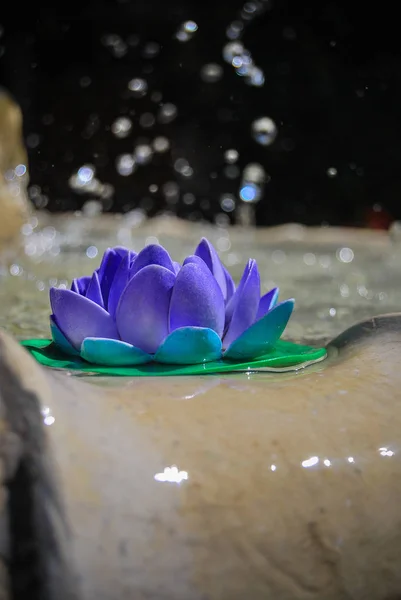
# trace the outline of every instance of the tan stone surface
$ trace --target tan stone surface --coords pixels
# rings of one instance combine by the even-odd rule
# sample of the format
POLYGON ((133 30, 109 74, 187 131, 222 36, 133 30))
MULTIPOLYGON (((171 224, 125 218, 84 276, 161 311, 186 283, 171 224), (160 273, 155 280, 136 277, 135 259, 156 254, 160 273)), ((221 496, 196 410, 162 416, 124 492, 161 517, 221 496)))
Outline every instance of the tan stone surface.
POLYGON ((401 438, 400 371, 401 315, 364 322, 331 344, 329 360, 297 374, 273 375, 260 374, 225 377, 114 379, 85 381, 58 371, 45 372, 53 392, 48 408, 55 421, 48 428, 60 473, 73 532, 74 553, 82 576, 84 599, 265 600, 365 600, 389 600, 401 597, 401 511, 399 501, 401 490, 401 438), (179 484, 159 481, 165 468, 174 465, 188 476, 179 484))
POLYGON ((23 223, 27 220, 30 211, 26 193, 29 178, 27 174, 11 182, 7 181, 5 176, 6 172, 15 169, 16 165, 23 164, 28 166, 28 161, 22 135, 22 113, 18 106, 6 92, 0 90, 0 215, 0 246, 5 246, 17 236, 23 223))

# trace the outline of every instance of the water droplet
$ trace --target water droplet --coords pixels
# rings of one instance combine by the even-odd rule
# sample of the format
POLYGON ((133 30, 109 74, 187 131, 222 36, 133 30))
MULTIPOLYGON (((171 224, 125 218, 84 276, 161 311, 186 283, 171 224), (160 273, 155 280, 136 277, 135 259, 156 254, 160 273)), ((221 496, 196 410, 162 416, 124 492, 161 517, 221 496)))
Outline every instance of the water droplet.
POLYGON ((245 80, 247 84, 255 87, 259 87, 263 86, 265 82, 265 78, 264 73, 262 69, 256 66, 252 65, 248 71, 247 76, 245 80))
POLYGON ((223 69, 220 64, 214 63, 210 63, 205 65, 201 68, 200 75, 202 80, 206 83, 214 83, 220 80, 223 75, 223 69))
POLYGON ((220 205, 222 209, 226 212, 232 212, 235 208, 236 204, 236 200, 234 195, 230 194, 223 194, 220 199, 220 205))
POLYGON ((140 126, 144 128, 149 128, 153 126, 155 122, 155 118, 153 114, 149 112, 148 112, 141 114, 139 121, 140 126))
POLYGON ((151 94, 150 98, 152 102, 156 103, 160 103, 163 97, 161 92, 159 91, 153 91, 151 94))
POLYGON ((187 160, 183 158, 178 158, 174 163, 174 169, 179 173, 182 175, 187 177, 192 175, 193 174, 193 170, 190 166, 187 160))
POLYGON ((26 165, 22 164, 19 164, 15 169, 15 173, 18 177, 22 177, 27 171, 26 165))
POLYGON ((263 146, 267 146, 272 144, 276 138, 277 134, 277 126, 271 118, 267 117, 261 117, 253 122, 251 127, 253 139, 263 146))
POLYGON ((233 21, 228 27, 226 31, 226 36, 231 40, 235 40, 239 38, 241 36, 244 26, 243 22, 239 21, 233 21))
POLYGON ((316 257, 314 253, 310 253, 310 252, 304 254, 303 259, 304 263, 309 266, 312 266, 316 264, 316 257))
POLYGON ((260 6, 258 2, 249 1, 244 4, 244 5, 241 12, 241 16, 244 20, 248 20, 253 18, 257 13, 260 9, 260 6))
POLYGON ((191 193, 188 192, 183 195, 183 203, 186 205, 192 205, 195 203, 196 199, 195 195, 191 193))
POLYGON ((166 182, 162 187, 162 191, 165 197, 168 204, 175 204, 178 202, 179 196, 179 192, 180 190, 178 185, 176 182, 170 181, 171 182, 166 182))
POLYGON ((86 251, 86 254, 88 258, 95 258, 98 254, 98 250, 96 246, 89 246, 86 251))
POLYGON ((177 114, 177 108, 174 104, 170 103, 166 103, 161 106, 159 111, 158 114, 158 121, 163 124, 166 124, 171 122, 176 118, 177 114))
POLYGON ((238 159, 239 158, 239 154, 237 150, 235 149, 229 149, 225 151, 224 155, 224 159, 227 163, 231 164, 235 163, 238 159))
POLYGON ((160 50, 160 45, 156 42, 149 42, 147 43, 146 43, 142 51, 142 55, 144 58, 151 59, 155 57, 159 54, 160 50))
POLYGON ((337 257, 339 261, 346 263, 351 263, 354 258, 354 253, 352 249, 350 248, 345 247, 338 250, 337 251, 337 257))
POLYGON ((114 135, 119 138, 126 138, 130 134, 132 127, 132 122, 129 118, 125 117, 119 117, 112 123, 111 130, 114 135))
POLYGON ((302 466, 302 467, 307 468, 317 465, 319 462, 319 458, 316 456, 314 456, 301 462, 302 466))
POLYGON ((223 49, 223 58, 227 63, 232 64, 235 57, 240 57, 244 52, 244 46, 241 42, 237 41, 233 41, 226 44, 223 49))
POLYGON ((261 194, 261 190, 259 186, 253 183, 246 183, 240 188, 239 195, 241 199, 245 202, 253 203, 259 201, 261 194))
POLYGON ((135 161, 139 164, 143 165, 147 164, 151 161, 153 154, 151 146, 150 146, 146 144, 139 144, 135 147, 134 151, 134 155, 135 161))
POLYGON ((193 33, 198 30, 198 26, 197 23, 192 20, 187 20, 189 21, 184 22, 182 28, 183 26, 184 31, 188 32, 189 33, 193 33))
POLYGON ((12 264, 10 267, 10 274, 14 276, 19 276, 22 274, 23 270, 18 264, 12 264))
POLYGON ((40 143, 40 137, 39 135, 35 133, 32 133, 27 136, 26 143, 28 147, 29 148, 33 149, 37 147, 40 143))
POLYGON ((181 24, 175 35, 176 39, 181 42, 188 42, 193 37, 194 33, 198 30, 198 26, 196 22, 192 20, 188 20, 181 24))
POLYGON ((132 174, 134 170, 135 166, 135 160, 134 155, 126 153, 128 154, 123 154, 117 157, 116 162, 116 167, 119 174, 123 176, 128 176, 132 174))
POLYGON ((240 173, 240 169, 235 165, 227 165, 224 169, 224 175, 229 179, 235 179, 239 177, 240 173))
POLYGON ((263 166, 258 163, 250 163, 245 166, 243 173, 243 179, 248 182, 256 183, 261 184, 266 180, 266 174, 263 166))
POLYGON ((115 34, 106 34, 102 39, 103 45, 108 48, 112 55, 116 57, 116 58, 120 58, 125 55, 128 49, 126 44, 119 35, 115 34))
POLYGON ((137 97, 142 97, 146 94, 148 90, 148 86, 147 82, 143 79, 139 78, 135 78, 131 80, 130 80, 128 84, 128 89, 137 97))
POLYGON ((93 179, 95 172, 95 168, 91 165, 84 165, 78 169, 77 177, 78 177, 79 182, 77 182, 83 185, 88 184, 93 179))
POLYGON ((170 149, 170 144, 169 140, 165 137, 161 136, 157 136, 153 141, 153 147, 156 153, 157 152, 161 152, 159 153, 165 152, 170 149))

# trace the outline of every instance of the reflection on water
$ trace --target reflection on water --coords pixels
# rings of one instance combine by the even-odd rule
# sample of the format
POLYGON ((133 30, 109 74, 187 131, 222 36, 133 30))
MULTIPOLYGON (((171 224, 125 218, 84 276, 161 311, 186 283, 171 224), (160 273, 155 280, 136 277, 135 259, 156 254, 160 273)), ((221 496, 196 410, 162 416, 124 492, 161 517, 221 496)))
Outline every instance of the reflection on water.
POLYGON ((159 482, 175 483, 179 484, 183 481, 188 480, 188 472, 179 470, 177 466, 174 465, 170 467, 167 467, 161 472, 154 475, 154 479, 159 482))
POLYGON ((161 242, 179 261, 192 252, 199 238, 204 234, 216 245, 224 262, 238 281, 244 265, 250 256, 258 261, 264 291, 278 285, 281 292, 280 298, 296 297, 296 308, 285 334, 288 338, 298 341, 322 343, 362 319, 381 313, 396 312, 401 307, 401 289, 398 284, 401 274, 398 245, 385 234, 363 232, 363 236, 345 230, 335 233, 331 229, 309 230, 299 225, 286 226, 281 233, 276 230, 250 230, 186 223, 166 217, 148 222, 141 212, 134 211, 126 215, 91 217, 80 215, 68 217, 41 217, 41 222, 35 217, 23 227, 23 249, 2 266, 0 272, 0 325, 21 339, 35 336, 48 337, 48 291, 51 286, 69 287, 72 277, 91 273, 99 263, 101 255, 107 247, 118 244, 130 246, 137 251, 146 244, 161 242))

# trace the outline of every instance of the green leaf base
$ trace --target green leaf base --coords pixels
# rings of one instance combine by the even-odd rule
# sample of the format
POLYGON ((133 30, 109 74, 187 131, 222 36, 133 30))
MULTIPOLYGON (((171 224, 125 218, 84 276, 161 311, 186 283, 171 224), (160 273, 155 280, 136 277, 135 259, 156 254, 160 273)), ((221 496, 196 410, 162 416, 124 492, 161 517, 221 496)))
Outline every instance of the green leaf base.
POLYGON ((104 366, 89 363, 78 356, 74 357, 66 354, 55 345, 51 340, 41 339, 29 339, 20 342, 40 364, 52 368, 114 376, 136 377, 141 376, 198 375, 251 371, 289 371, 298 369, 323 360, 327 354, 325 348, 313 348, 308 346, 295 344, 287 341, 279 340, 273 350, 267 354, 253 361, 239 361, 225 359, 193 365, 175 365, 163 364, 154 362, 130 367, 104 366))

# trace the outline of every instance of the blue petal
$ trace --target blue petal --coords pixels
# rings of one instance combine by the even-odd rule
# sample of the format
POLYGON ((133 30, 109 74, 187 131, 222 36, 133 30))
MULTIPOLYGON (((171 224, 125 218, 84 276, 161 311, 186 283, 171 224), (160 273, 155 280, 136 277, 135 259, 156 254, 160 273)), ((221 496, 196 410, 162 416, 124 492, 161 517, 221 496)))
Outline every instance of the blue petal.
POLYGON ((275 306, 276 306, 279 293, 279 288, 276 287, 268 292, 260 299, 256 320, 258 320, 261 318, 275 306))
POLYGON ((121 246, 115 246, 113 249, 116 253, 120 255, 121 259, 123 259, 128 256, 131 260, 136 257, 137 253, 125 247, 121 246))
POLYGON ((221 358, 221 351, 222 347, 220 338, 215 331, 207 328, 189 327, 183 327, 174 331, 166 338, 157 351, 154 357, 154 360, 161 363, 174 364, 195 364, 217 360, 221 358))
POLYGON ((50 301, 55 321, 63 334, 72 345, 79 351, 82 341, 87 337, 119 338, 118 333, 112 317, 100 306, 87 298, 65 289, 50 288, 50 301))
POLYGON ((123 291, 127 285, 129 280, 129 275, 131 263, 131 258, 128 254, 121 262, 113 280, 110 290, 108 304, 108 311, 113 317, 115 316, 118 304, 123 291))
POLYGON ((223 269, 226 281, 227 294, 226 295, 226 303, 228 303, 232 297, 235 291, 235 284, 233 279, 228 271, 224 265, 223 264, 223 269))
POLYGON ((179 263, 175 261, 173 261, 173 263, 175 274, 177 274, 181 267, 180 263, 179 263))
POLYGON ((82 276, 84 277, 77 278, 72 280, 71 290, 81 295, 85 295, 88 287, 91 280, 91 277, 87 276, 82 276))
POLYGON ((202 238, 195 251, 195 255, 200 257, 206 264, 216 279, 221 289, 224 299, 227 300, 227 284, 223 266, 217 252, 211 243, 206 238, 202 238))
POLYGON ((266 354, 273 349, 275 344, 285 329, 294 307, 294 300, 290 299, 279 304, 258 321, 252 325, 238 338, 230 345, 224 353, 224 358, 235 360, 248 360, 255 359, 266 354))
POLYGON ((191 255, 187 257, 186 257, 183 263, 183 266, 190 263, 197 264, 204 267, 207 266, 203 259, 196 255, 191 255))
POLYGON ((151 354, 155 353, 160 343, 168 336, 168 316, 171 296, 176 276, 167 268, 157 265, 150 265, 141 269, 129 282, 122 294, 116 313, 116 322, 121 338, 125 341, 151 354))
POLYGON ((50 326, 52 338, 54 343, 63 351, 67 354, 74 356, 78 356, 79 352, 73 347, 60 330, 56 323, 55 318, 54 320, 54 315, 50 315, 50 326))
POLYGON ((103 308, 104 308, 104 304, 99 282, 98 273, 94 272, 86 292, 85 296, 103 308))
POLYGON ((130 273, 130 279, 143 268, 150 265, 159 265, 169 270, 175 274, 175 269, 172 261, 167 251, 162 246, 155 244, 147 246, 142 250, 138 254, 133 262, 130 273))
POLYGON ((143 364, 153 361, 151 356, 140 349, 127 343, 122 341, 102 338, 88 338, 83 341, 81 348, 81 357, 88 362, 100 365, 111 366, 127 366, 143 364))
POLYGON ((228 306, 227 305, 226 317, 233 305, 233 309, 223 341, 223 346, 226 348, 247 329, 254 323, 257 314, 260 298, 260 278, 256 262, 255 260, 251 259, 246 266, 239 285, 228 306))
POLYGON ((117 245, 115 248, 108 248, 104 254, 99 269, 97 269, 99 277, 99 280, 105 307, 108 308, 109 302, 109 297, 110 289, 113 283, 115 275, 123 259, 127 256, 132 259, 135 254, 126 248, 117 245))
POLYGON ((171 299, 170 310, 170 331, 183 327, 192 326, 213 329, 220 337, 224 329, 224 299, 220 288, 217 282, 206 265, 189 262, 182 267, 177 276, 171 299))

